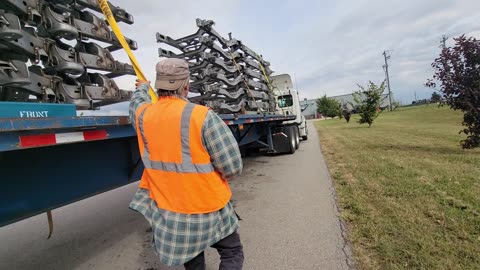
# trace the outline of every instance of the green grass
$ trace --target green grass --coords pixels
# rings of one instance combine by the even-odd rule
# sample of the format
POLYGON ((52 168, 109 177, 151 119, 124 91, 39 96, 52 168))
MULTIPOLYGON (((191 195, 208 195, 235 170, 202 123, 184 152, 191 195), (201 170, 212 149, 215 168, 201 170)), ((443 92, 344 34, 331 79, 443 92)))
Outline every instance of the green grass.
POLYGON ((403 108, 393 112, 382 113, 370 128, 366 125, 358 125, 356 116, 348 123, 338 119, 316 122, 320 136, 322 148, 335 183, 342 217, 348 226, 348 235, 352 245, 359 269, 480 269, 480 150, 462 150, 458 142, 466 137, 458 134, 461 127, 461 114, 445 107, 439 108, 435 105, 403 108))

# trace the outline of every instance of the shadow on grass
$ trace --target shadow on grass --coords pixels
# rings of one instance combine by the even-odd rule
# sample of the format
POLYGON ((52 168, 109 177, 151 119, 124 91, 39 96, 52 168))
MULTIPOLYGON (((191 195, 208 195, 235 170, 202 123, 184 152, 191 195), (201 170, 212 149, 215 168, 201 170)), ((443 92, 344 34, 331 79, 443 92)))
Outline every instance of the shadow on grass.
POLYGON ((426 145, 414 145, 402 144, 390 145, 368 144, 366 148, 382 151, 391 151, 414 152, 419 152, 435 154, 448 155, 465 155, 470 151, 461 149, 461 146, 454 147, 438 146, 430 145, 432 146, 426 145))
POLYGON ((326 129, 331 128, 333 129, 342 131, 343 130, 366 130, 370 129, 373 130, 375 129, 375 125, 370 128, 369 129, 368 125, 361 125, 355 124, 349 123, 351 124, 343 123, 346 124, 341 126, 337 125, 316 125, 317 131, 322 132, 323 127, 324 128, 326 129))

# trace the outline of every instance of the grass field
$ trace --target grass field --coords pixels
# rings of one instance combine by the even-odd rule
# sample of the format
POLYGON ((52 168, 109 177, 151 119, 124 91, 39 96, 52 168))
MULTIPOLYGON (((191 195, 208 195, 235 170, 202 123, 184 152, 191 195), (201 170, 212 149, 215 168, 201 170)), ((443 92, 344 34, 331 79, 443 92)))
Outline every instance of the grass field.
POLYGON ((394 112, 388 112, 381 114, 370 129, 367 125, 359 125, 354 117, 348 125, 344 120, 337 119, 315 122, 320 135, 322 149, 335 182, 342 217, 348 226, 348 233, 359 269, 480 269, 480 150, 462 150, 458 142, 465 137, 457 133, 461 128, 461 114, 445 107, 439 108, 435 105, 418 107, 401 108, 394 112))

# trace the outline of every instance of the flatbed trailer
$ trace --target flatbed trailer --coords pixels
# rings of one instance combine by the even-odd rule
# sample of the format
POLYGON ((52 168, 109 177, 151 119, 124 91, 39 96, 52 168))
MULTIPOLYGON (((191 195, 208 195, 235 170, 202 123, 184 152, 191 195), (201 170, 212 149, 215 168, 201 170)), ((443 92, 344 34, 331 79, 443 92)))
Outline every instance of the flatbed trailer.
MULTIPOLYGON (((0 118, 0 176, 2 187, 0 191, 0 227, 16 222, 95 195, 139 180, 143 171, 143 166, 138 149, 136 134, 127 116, 54 116, 32 118, 12 117, 0 118)), ((272 153, 291 152, 293 140, 288 135, 294 129, 283 125, 284 121, 292 120, 295 115, 220 115, 232 131, 241 149, 250 148, 263 148, 272 153)), ((22 109, 26 104, 19 104, 17 110, 19 115, 26 110, 22 109)), ((48 111, 57 105, 44 105, 45 109, 35 111, 48 111)), ((14 102, 7 105, 16 107, 14 102)))

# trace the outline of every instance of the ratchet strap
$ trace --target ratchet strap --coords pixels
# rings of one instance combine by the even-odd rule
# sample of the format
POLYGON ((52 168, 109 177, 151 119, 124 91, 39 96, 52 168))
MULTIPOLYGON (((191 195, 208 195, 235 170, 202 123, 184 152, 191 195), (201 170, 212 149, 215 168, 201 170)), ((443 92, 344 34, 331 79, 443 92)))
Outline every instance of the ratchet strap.
MULTIPOLYGON (((124 49, 128 56, 135 72, 137 76, 141 80, 147 80, 137 61, 125 39, 116 21, 110 8, 107 0, 97 0, 100 7, 104 15, 112 30, 124 49)), ((151 86, 149 84, 149 94, 153 103, 155 103, 158 99, 157 95, 151 86)))

